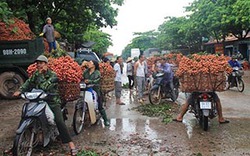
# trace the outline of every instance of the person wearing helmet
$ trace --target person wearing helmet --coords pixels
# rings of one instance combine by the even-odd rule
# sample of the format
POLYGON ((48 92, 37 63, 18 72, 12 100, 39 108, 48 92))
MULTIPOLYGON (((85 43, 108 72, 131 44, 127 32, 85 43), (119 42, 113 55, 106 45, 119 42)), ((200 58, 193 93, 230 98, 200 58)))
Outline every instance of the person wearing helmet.
POLYGON ((71 150, 71 155, 76 155, 77 151, 75 146, 71 138, 62 116, 61 107, 61 101, 59 95, 56 93, 60 92, 58 90, 58 82, 54 81, 58 79, 56 73, 49 69, 48 68, 48 59, 44 55, 40 55, 35 61, 37 66, 37 69, 33 74, 19 89, 19 90, 14 93, 13 96, 19 96, 21 93, 32 90, 33 88, 37 89, 41 89, 46 92, 53 93, 55 93, 55 95, 51 95, 51 98, 47 102, 49 106, 53 112, 55 117, 55 122, 59 131, 61 139, 63 143, 68 143, 71 150))
MULTIPOLYGON (((237 67, 241 69, 242 69, 241 64, 237 61, 237 57, 238 56, 234 55, 230 58, 232 59, 228 61, 229 64, 232 68, 237 67)), ((235 81, 235 80, 232 75, 231 73, 228 77, 228 81, 231 82, 231 86, 229 87, 234 87, 235 81)))
POLYGON ((43 30, 41 34, 38 36, 42 36, 45 35, 47 41, 49 46, 49 52, 53 51, 52 50, 52 47, 55 51, 57 47, 56 46, 55 38, 54 33, 54 28, 52 24, 52 20, 49 16, 46 20, 46 24, 43 28, 43 30))
POLYGON ((234 55, 230 58, 232 59, 228 61, 229 65, 233 68, 233 67, 237 67, 241 68, 241 66, 239 62, 237 61, 237 57, 238 56, 234 55))

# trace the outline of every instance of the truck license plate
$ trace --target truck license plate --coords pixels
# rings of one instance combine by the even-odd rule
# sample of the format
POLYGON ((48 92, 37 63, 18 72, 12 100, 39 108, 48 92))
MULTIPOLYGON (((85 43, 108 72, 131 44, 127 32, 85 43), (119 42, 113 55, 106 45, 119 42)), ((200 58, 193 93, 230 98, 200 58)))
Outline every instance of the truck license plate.
POLYGON ((202 101, 204 102, 200 102, 200 109, 211 109, 211 102, 206 102, 202 101))

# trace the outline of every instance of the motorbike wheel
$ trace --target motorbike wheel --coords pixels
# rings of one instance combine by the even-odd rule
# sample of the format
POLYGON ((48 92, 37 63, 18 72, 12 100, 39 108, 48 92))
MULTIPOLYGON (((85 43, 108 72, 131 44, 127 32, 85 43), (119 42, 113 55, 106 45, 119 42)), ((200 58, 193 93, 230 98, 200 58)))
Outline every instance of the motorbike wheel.
POLYGON ((179 95, 179 91, 178 88, 174 88, 174 92, 175 96, 171 96, 171 99, 174 103, 176 101, 179 95))
POLYGON ((76 107, 73 117, 73 129, 76 135, 80 134, 82 130, 84 127, 85 116, 87 115, 86 108, 86 107, 82 105, 84 104, 80 102, 84 102, 81 100, 80 99, 76 105, 78 104, 82 106, 77 108, 78 107, 76 107))
POLYGON ((201 125, 204 131, 207 131, 208 129, 208 117, 203 115, 202 116, 202 120, 201 124, 203 125, 201 125))
POLYGON ((199 117, 199 124, 205 132, 206 131, 208 130, 208 117, 203 115, 202 111, 199 117))
POLYGON ((162 92, 160 90, 160 86, 159 88, 157 88, 150 90, 149 95, 149 100, 151 104, 157 105, 161 103, 162 97, 161 93, 158 92, 162 92))
POLYGON ((229 90, 230 89, 231 81, 230 83, 227 79, 226 84, 224 90, 229 90))
POLYGON ((237 88, 239 92, 243 92, 244 90, 244 83, 242 79, 240 79, 236 80, 236 82, 237 88))
POLYGON ((34 146, 35 134, 34 127, 29 126, 29 127, 24 130, 21 134, 17 135, 16 136, 14 142, 13 151, 13 155, 18 156, 31 156, 32 154, 32 150, 34 146))

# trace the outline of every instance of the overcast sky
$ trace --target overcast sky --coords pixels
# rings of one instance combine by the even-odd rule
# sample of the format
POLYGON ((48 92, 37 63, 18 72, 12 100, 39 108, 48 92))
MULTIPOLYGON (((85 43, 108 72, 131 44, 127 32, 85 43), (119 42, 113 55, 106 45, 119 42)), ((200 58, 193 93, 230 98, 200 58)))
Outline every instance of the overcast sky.
POLYGON ((130 43, 133 37, 133 32, 143 32, 151 30, 156 30, 160 24, 164 23, 164 17, 171 16, 178 17, 184 15, 184 6, 188 6, 194 0, 124 0, 124 5, 120 7, 118 15, 116 19, 118 23, 116 27, 103 29, 104 32, 109 33, 112 37, 113 46, 108 48, 108 52, 111 52, 115 54, 120 55, 125 46, 130 43))

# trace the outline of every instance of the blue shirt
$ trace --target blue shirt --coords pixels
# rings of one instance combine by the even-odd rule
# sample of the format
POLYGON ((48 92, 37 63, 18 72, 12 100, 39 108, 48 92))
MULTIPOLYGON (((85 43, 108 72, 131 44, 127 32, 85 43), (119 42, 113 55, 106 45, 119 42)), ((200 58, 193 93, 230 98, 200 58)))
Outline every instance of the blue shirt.
POLYGON ((237 61, 230 60, 229 62, 228 60, 228 62, 233 69, 233 67, 237 67, 241 68, 241 66, 239 62, 237 61))
POLYGON ((161 63, 160 69, 164 71, 164 73, 167 73, 167 75, 166 79, 168 80, 172 80, 174 75, 174 74, 171 68, 171 64, 167 63, 166 62, 163 66, 161 63))

